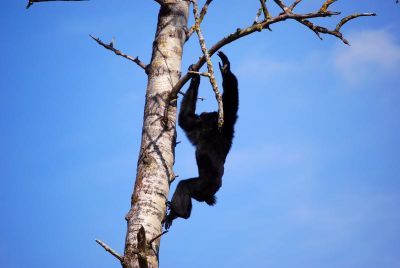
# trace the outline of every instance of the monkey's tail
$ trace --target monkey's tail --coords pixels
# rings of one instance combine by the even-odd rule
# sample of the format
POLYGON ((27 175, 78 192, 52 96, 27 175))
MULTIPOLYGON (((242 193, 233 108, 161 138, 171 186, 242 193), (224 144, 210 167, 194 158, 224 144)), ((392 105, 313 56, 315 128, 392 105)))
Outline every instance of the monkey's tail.
POLYGON ((205 201, 208 205, 212 206, 216 204, 217 199, 215 195, 212 196, 206 200, 205 201))

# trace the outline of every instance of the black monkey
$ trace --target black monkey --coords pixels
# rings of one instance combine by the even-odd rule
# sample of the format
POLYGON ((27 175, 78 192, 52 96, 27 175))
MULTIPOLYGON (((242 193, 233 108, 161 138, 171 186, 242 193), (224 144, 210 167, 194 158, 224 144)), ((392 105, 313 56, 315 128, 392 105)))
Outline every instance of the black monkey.
POLYGON ((221 129, 218 129, 218 112, 201 113, 200 116, 195 113, 200 79, 200 75, 193 75, 190 85, 182 101, 178 121, 179 125, 185 132, 189 140, 196 148, 196 159, 198 167, 199 177, 187 179, 179 182, 171 201, 168 203, 170 211, 165 220, 165 228, 168 229, 172 225, 172 221, 178 217, 186 219, 190 217, 192 206, 191 197, 200 202, 205 202, 212 207, 216 202, 215 194, 221 186, 225 160, 232 144, 232 140, 234 136, 234 125, 237 119, 238 103, 238 83, 236 78, 230 69, 230 63, 226 55, 221 52, 217 52, 222 62, 219 66, 223 79, 223 87, 224 91, 222 96, 224 113, 224 123, 221 129))

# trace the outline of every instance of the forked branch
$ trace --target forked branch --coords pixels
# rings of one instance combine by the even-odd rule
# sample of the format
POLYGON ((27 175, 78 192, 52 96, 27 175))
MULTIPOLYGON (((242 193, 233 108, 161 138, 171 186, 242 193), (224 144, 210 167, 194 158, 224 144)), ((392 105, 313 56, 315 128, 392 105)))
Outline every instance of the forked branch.
POLYGON ((362 16, 375 16, 375 14, 371 13, 364 13, 360 14, 356 14, 350 15, 342 19, 337 25, 334 30, 330 30, 324 27, 320 26, 314 24, 308 20, 299 20, 299 22, 311 29, 322 41, 321 33, 323 34, 327 34, 335 36, 341 40, 347 45, 351 45, 350 44, 347 39, 344 38, 342 33, 340 31, 341 27, 346 23, 351 20, 362 16))
MULTIPOLYGON (((272 17, 269 12, 262 22, 255 21, 252 25, 245 28, 238 28, 237 30, 221 39, 210 48, 208 50, 208 56, 210 57, 225 45, 258 31, 269 29, 270 25, 287 20, 295 20, 311 29, 322 40, 321 34, 325 34, 334 36, 340 39, 344 44, 349 44, 341 32, 341 27, 351 20, 359 17, 368 16, 375 16, 375 13, 359 13, 350 15, 345 17, 336 25, 335 29, 329 29, 325 27, 317 25, 309 20, 311 19, 331 17, 340 15, 342 13, 340 12, 329 11, 328 8, 335 2, 340 0, 325 0, 322 5, 321 8, 316 11, 304 14, 300 13, 294 13, 293 11, 303 0, 294 0, 292 4, 288 6, 281 0, 272 0, 284 11, 278 15, 272 17)), ((176 96, 185 83, 190 79, 191 75, 190 73, 186 73, 175 85, 171 92, 172 96, 176 96)), ((192 71, 198 71, 207 61, 206 57, 204 54, 196 63, 192 65, 192 71)), ((264 0, 260 0, 261 5, 264 0)), ((263 12, 266 11, 262 6, 263 12)), ((265 8, 267 8, 265 2, 265 8)))
MULTIPOLYGON (((207 12, 209 6, 213 0, 207 0, 203 7, 202 8, 200 12, 199 19, 199 24, 201 24, 207 12)), ((188 32, 187 37, 186 35, 186 39, 187 41, 194 32, 195 32, 195 28, 196 24, 192 26, 188 32)))
POLYGON ((222 97, 219 91, 218 86, 218 85, 215 78, 213 65, 207 48, 205 42, 200 26, 201 20, 198 10, 197 0, 192 0, 193 6, 193 11, 195 19, 195 30, 198 36, 200 45, 203 53, 203 57, 205 58, 207 65, 208 72, 208 76, 216 97, 218 104, 218 124, 219 128, 221 128, 224 122, 223 108, 222 97))

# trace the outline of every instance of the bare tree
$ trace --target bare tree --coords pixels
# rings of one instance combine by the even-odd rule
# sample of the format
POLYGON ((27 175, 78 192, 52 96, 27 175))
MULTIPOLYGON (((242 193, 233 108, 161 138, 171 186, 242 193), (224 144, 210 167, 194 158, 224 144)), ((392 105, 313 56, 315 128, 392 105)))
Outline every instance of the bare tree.
MULTIPOLYGON (((374 13, 359 13, 346 16, 339 20, 335 28, 331 29, 316 24, 311 20, 318 18, 338 17, 341 13, 329 10, 332 4, 339 0, 321 0, 321 7, 317 10, 306 13, 298 13, 294 11, 303 0, 293 0, 289 6, 281 0, 275 0, 271 1, 281 9, 280 14, 272 14, 265 0, 259 0, 260 8, 255 10, 256 16, 253 23, 247 26, 238 28, 208 48, 201 27, 212 0, 206 0, 203 6, 199 10, 197 0, 153 0, 160 5, 158 20, 150 64, 145 64, 137 57, 132 57, 122 52, 114 47, 114 42, 107 44, 97 37, 91 36, 98 44, 120 56, 133 62, 143 69, 148 79, 145 104, 141 146, 138 159, 136 180, 131 199, 131 208, 126 216, 127 224, 127 230, 124 254, 120 255, 102 241, 96 240, 103 248, 117 258, 125 268, 142 267, 158 267, 158 260, 160 239, 163 234, 162 223, 166 213, 166 202, 168 198, 170 185, 176 177, 173 170, 176 141, 176 118, 177 96, 183 86, 190 78, 192 73, 198 73, 203 64, 207 64, 207 71, 199 73, 208 77, 215 93, 219 109, 219 126, 223 125, 222 99, 214 75, 214 70, 211 60, 212 55, 226 45, 248 35, 265 30, 270 30, 271 25, 288 20, 296 21, 308 28, 316 34, 321 40, 323 34, 337 37, 345 44, 349 44, 341 32, 343 26, 351 20, 364 16, 374 16, 374 13), (181 75, 181 63, 184 45, 193 33, 197 34, 202 53, 200 59, 192 65, 191 71, 181 75), (195 21, 194 25, 188 27, 188 18, 191 5, 193 9, 195 21)), ((82 1, 80 0, 29 0, 27 8, 36 2, 61 1, 82 1)))

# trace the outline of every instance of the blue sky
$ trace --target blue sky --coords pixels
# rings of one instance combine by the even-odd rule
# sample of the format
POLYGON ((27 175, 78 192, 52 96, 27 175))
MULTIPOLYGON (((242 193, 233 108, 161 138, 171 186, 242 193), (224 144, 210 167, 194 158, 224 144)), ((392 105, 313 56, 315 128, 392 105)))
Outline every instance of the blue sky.
MULTIPOLYGON (((400 125, 398 117, 400 113, 400 7, 391 0, 340 1, 331 7, 347 14, 354 12, 377 12, 378 17, 358 19, 342 28, 352 46, 346 46, 334 38, 326 36, 322 42, 305 27, 290 21, 272 26, 273 31, 257 33, 224 48, 240 83, 240 108, 234 145, 226 163, 226 171, 216 207, 196 203, 190 220, 177 220, 161 244, 161 267, 223 267, 392 268, 400 267, 400 215, 397 208, 400 202, 400 125)), ((98 237, 119 251, 123 252, 126 225, 124 217, 129 208, 141 134, 146 78, 137 66, 104 50, 89 38, 89 33, 108 41, 115 35, 117 48, 148 63, 156 25, 157 5, 154 1, 110 1, 100 0, 82 3, 56 3, 38 4, 25 11, 25 1, 0 1, 0 24, 3 40, 0 44, 0 209, 0 266, 9 268, 30 267, 121 267, 93 241, 98 237)), ((239 27, 251 24, 259 1, 214 1, 204 22, 204 34, 209 45, 239 27)), ((179 129, 177 138, 183 142, 177 147, 175 171, 183 179, 197 175, 193 149, 179 129)), ((194 37, 184 48, 183 70, 195 61, 201 52, 194 37)), ((217 108, 210 86, 203 80, 200 94, 207 99, 199 105, 199 111, 209 111, 217 108)), ((298 9, 308 11, 318 8, 320 0, 304 2, 298 9)), ((334 18, 319 22, 334 26, 334 18)))

